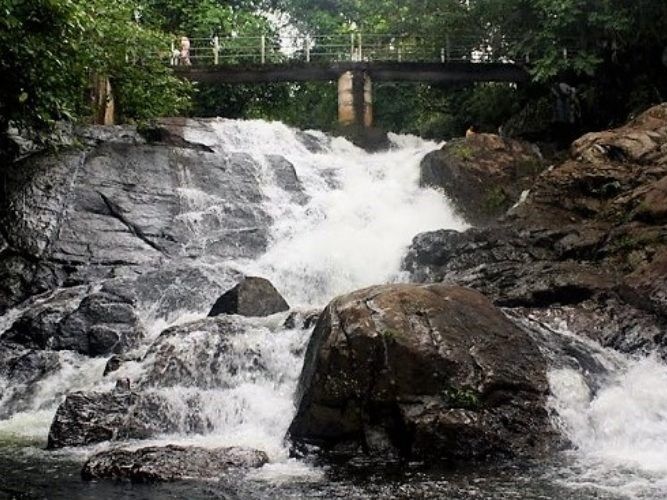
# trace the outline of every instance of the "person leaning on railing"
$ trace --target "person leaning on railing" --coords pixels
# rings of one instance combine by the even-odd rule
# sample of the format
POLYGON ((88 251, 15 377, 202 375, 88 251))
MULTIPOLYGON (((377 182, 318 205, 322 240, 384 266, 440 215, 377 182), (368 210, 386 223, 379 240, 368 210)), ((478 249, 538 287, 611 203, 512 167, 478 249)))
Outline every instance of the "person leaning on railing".
POLYGON ((180 48, 179 61, 180 65, 185 65, 189 66, 192 64, 190 58, 190 41, 188 37, 182 36, 180 40, 180 48))

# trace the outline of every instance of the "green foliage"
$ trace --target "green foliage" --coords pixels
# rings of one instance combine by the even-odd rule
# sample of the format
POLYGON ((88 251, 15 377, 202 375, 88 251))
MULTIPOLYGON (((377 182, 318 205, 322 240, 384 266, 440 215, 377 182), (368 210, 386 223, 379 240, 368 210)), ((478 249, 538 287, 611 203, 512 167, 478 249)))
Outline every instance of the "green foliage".
POLYGON ((501 186, 488 187, 483 200, 483 208, 486 213, 492 215, 503 211, 508 208, 511 201, 501 186))
POLYGON ((453 144, 449 147, 447 151, 459 159, 463 161, 471 161, 474 157, 474 153, 471 147, 463 142, 460 142, 453 144))
POLYGON ((167 114, 175 114, 187 107, 189 85, 172 76, 161 57, 168 46, 168 35, 137 23, 134 17, 136 3, 128 0, 0 0, 0 43, 3 49, 0 55, 0 136, 11 123, 26 128, 47 128, 59 119, 82 119, 92 114, 90 97, 91 79, 97 75, 109 77, 114 87, 120 114, 126 121, 167 114))
POLYGON ((472 410, 477 410, 481 407, 480 395, 477 391, 467 388, 457 389, 459 388, 450 387, 444 392, 450 406, 454 408, 460 408, 472 410))

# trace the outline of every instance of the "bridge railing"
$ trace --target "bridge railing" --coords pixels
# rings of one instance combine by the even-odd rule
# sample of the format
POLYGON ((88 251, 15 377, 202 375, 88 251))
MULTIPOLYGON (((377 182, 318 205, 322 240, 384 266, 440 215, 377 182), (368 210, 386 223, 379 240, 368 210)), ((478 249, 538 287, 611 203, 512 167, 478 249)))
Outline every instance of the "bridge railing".
POLYGON ((355 33, 343 34, 285 36, 233 36, 190 39, 189 62, 179 55, 179 41, 173 41, 171 64, 176 65, 189 63, 196 66, 301 62, 319 62, 323 63, 372 61, 421 62, 437 62, 464 61, 477 63, 492 62, 512 62, 528 60, 530 55, 516 53, 517 40, 506 37, 492 39, 472 36, 450 36, 446 34, 437 37, 429 36, 390 34, 372 34, 355 33))

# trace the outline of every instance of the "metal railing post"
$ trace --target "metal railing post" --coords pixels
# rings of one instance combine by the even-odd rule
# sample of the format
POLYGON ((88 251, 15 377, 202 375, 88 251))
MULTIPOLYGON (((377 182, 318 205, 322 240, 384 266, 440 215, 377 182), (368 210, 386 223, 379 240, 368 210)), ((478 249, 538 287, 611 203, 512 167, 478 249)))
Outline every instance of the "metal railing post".
POLYGON ((363 61, 363 52, 362 35, 360 32, 358 35, 358 59, 360 62, 363 61))
POLYGON ((306 62, 310 62, 310 52, 311 48, 310 43, 310 37, 306 37, 305 44, 306 42, 306 62))
POLYGON ((445 49, 443 46, 440 50, 440 59, 442 63, 445 63, 445 49))
POLYGON ((350 59, 352 62, 355 58, 355 36, 352 32, 352 34, 350 34, 350 59))
POLYGON ((261 38, 260 42, 261 48, 261 64, 265 64, 266 60, 266 39, 265 35, 262 35, 261 38))
POLYGON ((219 63, 219 52, 220 46, 219 42, 219 38, 216 34, 213 39, 213 51, 214 65, 218 65, 219 63))

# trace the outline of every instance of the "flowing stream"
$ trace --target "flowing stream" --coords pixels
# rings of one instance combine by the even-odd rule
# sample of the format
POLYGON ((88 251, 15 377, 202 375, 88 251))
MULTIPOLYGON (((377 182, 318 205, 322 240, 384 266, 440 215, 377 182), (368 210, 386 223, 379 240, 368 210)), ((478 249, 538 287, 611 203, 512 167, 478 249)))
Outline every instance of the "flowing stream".
MULTIPOLYGON (((238 319, 244 331, 233 338, 230 349, 215 362, 235 368, 226 372, 211 371, 207 361, 216 348, 207 337, 196 332, 171 340, 174 356, 189 366, 198 366, 195 380, 158 387, 151 378, 152 358, 148 347, 165 327, 205 317, 206 307, 184 311, 167 318, 157 316, 150 304, 144 304, 142 319, 149 333, 138 351, 147 355, 143 361, 126 363, 114 377, 101 377, 107 359, 58 352, 60 369, 29 387, 13 388, 0 377, 0 414, 15 390, 26 390, 24 408, 0 419, 0 467, 6 475, 0 481, 0 493, 64 499, 77 490, 80 498, 173 497, 206 498, 214 495, 226 498, 302 497, 473 498, 664 498, 667 494, 667 367, 654 358, 634 360, 570 337, 564 325, 539 326, 576 348, 581 355, 553 354, 550 376, 554 422, 574 446, 547 463, 519 463, 501 467, 491 465, 452 471, 348 471, 344 474, 291 459, 283 439, 295 411, 293 397, 310 331, 284 327, 285 313, 262 319, 238 319), (104 483, 84 484, 77 478, 81 461, 89 454, 110 444, 47 453, 42 450, 51 420, 65 393, 74 390, 109 390, 119 378, 129 377, 145 392, 153 391, 169 403, 162 409, 175 424, 174 431, 149 443, 188 443, 206 446, 246 445, 267 451, 272 463, 241 478, 224 480, 218 485, 185 484, 168 487, 104 483), (194 397, 198 401, 197 418, 204 422, 205 432, 192 432, 189 411, 194 397)), ((217 120, 207 128, 193 127, 186 130, 187 140, 208 146, 221 156, 237 153, 248 154, 256 166, 265 209, 271 219, 269 248, 256 259, 241 257, 220 263, 201 256, 214 274, 222 263, 246 274, 268 278, 296 311, 320 309, 334 296, 369 285, 406 280, 400 270, 401 260, 413 237, 420 232, 444 228, 461 230, 467 228, 441 192, 418 187, 420 160, 438 144, 407 136, 390 136, 394 146, 387 152, 368 154, 341 138, 330 138, 319 132, 299 132, 276 122, 217 120), (274 164, 287 159, 297 177, 281 176, 274 164), (295 185, 285 189, 286 177, 295 185)), ((179 193, 184 210, 176 217, 198 237, 187 245, 201 246, 206 237, 205 219, 223 218, 222 201, 188 185, 187 177, 179 193)), ((20 312, 16 309, 0 319, 0 335, 20 312)), ((126 446, 143 447, 148 441, 131 441, 126 446)))

